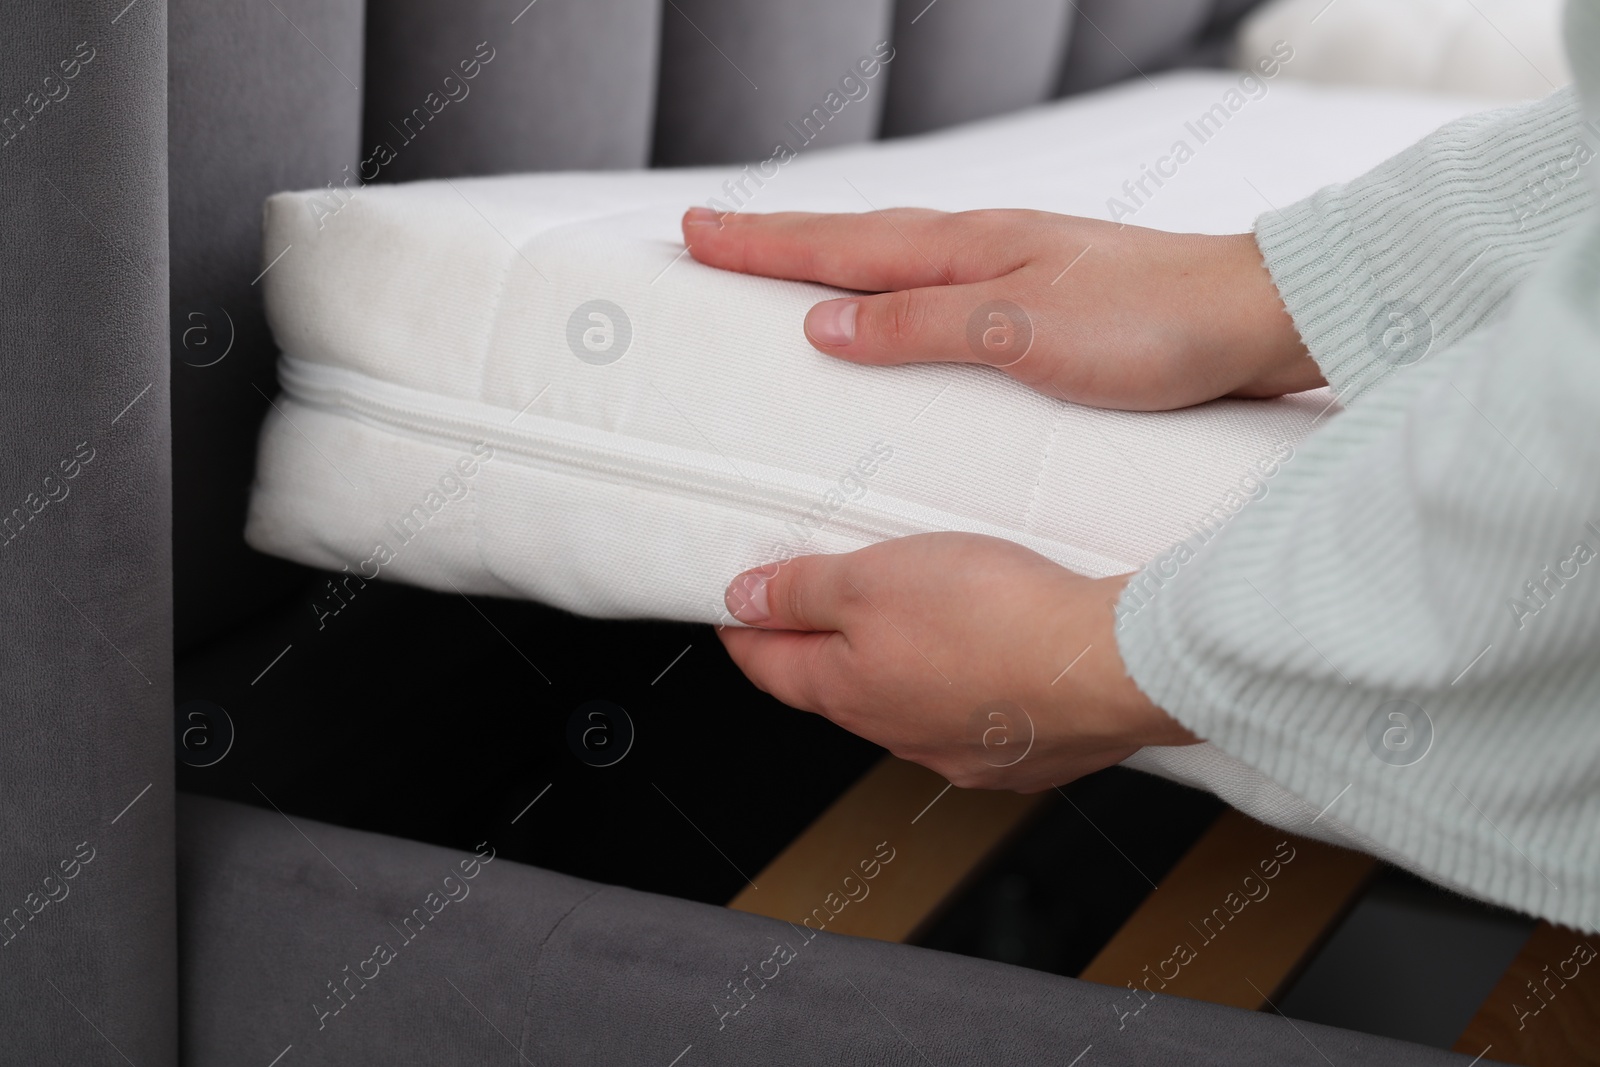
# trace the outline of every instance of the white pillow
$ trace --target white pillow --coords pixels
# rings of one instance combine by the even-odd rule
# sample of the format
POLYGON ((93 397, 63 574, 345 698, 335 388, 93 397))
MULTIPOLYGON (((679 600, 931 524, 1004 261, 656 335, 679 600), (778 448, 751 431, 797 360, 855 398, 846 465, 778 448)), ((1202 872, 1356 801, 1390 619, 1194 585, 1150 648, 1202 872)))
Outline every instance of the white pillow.
MULTIPOLYGON (((1131 571, 1174 542, 1220 524, 1250 495, 1269 491, 1271 470, 1330 403, 1322 393, 1269 402, 1227 401, 1170 413, 1136 414, 1086 409, 1042 397, 989 368, 948 364, 869 369, 822 356, 802 338, 804 311, 833 290, 712 270, 683 255, 676 220, 689 203, 741 200, 750 210, 1021 206, 1105 216, 1109 200, 1184 133, 1186 120, 1236 92, 1237 75, 1174 75, 939 135, 807 155, 743 179, 727 170, 517 176, 278 194, 267 202, 263 257, 267 312, 281 350, 283 393, 264 425, 246 538, 259 549, 320 567, 450 590, 531 598, 586 614, 722 621, 724 584, 742 569, 799 552, 839 552, 919 530, 972 530, 1011 538, 1089 575, 1131 571)), ((1284 204, 1330 180, 1354 175, 1461 111, 1460 102, 1282 86, 1250 100, 1136 211, 1136 223, 1221 233, 1246 229, 1266 197, 1284 204)), ((1073 270, 1095 270, 1092 250, 1073 270)))
POLYGON ((1328 83, 1441 91, 1503 101, 1540 98, 1571 81, 1560 30, 1563 0, 1268 0, 1242 22, 1235 39, 1235 63, 1248 70, 1280 40, 1291 43, 1295 55, 1282 67, 1287 76, 1328 83))

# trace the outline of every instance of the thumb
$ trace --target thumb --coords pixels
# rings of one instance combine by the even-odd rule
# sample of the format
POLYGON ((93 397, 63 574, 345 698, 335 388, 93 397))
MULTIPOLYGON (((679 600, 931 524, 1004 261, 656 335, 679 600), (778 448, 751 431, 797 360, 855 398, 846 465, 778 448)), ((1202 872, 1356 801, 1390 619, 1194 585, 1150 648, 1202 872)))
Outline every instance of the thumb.
POLYGON ((845 562, 849 557, 845 554, 800 556, 743 572, 730 583, 725 593, 725 605, 735 619, 748 625, 768 629, 806 631, 839 631, 844 627, 844 605, 851 588, 845 574, 845 562))
POLYGON ((1020 361, 1034 344, 1034 322, 1025 310, 1000 294, 1017 289, 1003 279, 995 283, 927 287, 828 300, 811 307, 805 319, 806 338, 823 353, 871 365, 896 365, 915 362, 968 362, 1006 368, 1020 361))

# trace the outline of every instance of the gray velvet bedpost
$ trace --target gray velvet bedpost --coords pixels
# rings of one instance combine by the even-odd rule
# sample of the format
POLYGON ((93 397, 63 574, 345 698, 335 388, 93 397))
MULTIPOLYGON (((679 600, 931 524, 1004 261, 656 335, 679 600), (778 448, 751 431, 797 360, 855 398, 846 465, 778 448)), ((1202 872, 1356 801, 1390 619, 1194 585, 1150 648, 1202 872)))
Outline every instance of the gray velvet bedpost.
POLYGON ((0 1057, 10 1062, 171 1064, 176 1056, 177 1011, 172 760, 172 671, 166 151, 166 12, 163 0, 80 0, 70 3, 8 5, 0 83, 0 440, 0 736, 6 755, 0 786, 0 999, 6 1006, 0 1057))

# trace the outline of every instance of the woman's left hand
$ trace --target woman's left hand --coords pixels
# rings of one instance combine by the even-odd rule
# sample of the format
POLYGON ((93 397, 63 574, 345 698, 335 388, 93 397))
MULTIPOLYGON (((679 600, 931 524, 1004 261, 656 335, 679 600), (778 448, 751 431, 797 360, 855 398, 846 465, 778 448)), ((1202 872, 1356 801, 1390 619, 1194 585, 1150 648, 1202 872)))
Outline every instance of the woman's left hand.
POLYGON ((1144 746, 1194 744, 1197 738, 1147 699, 1126 674, 1115 640, 1113 606, 1127 576, 1090 580, 1012 542, 973 534, 933 533, 886 541, 849 554, 802 556, 739 575, 727 590, 727 609, 752 628, 725 627, 718 631, 733 660, 757 686, 793 707, 819 713, 898 756, 928 767, 958 786, 1038 792, 1116 763, 1144 746))

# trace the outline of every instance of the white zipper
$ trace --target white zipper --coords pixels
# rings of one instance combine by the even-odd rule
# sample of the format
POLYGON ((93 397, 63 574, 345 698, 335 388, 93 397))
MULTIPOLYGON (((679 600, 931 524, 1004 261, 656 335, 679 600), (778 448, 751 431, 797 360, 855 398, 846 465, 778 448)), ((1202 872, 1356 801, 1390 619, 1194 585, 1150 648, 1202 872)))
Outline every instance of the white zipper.
MULTIPOLYGON (((381 380, 358 371, 283 356, 279 359, 279 379, 285 393, 299 403, 425 441, 461 445, 484 442, 532 466, 620 484, 692 496, 796 522, 823 503, 834 482, 746 461, 736 465, 722 456, 621 435, 475 401, 444 396, 381 380)), ((821 528, 848 532, 870 542, 941 529, 964 530, 1013 540, 1089 573, 1113 574, 1129 569, 1127 564, 1018 530, 977 521, 874 491, 869 484, 866 494, 845 503, 823 521, 821 528)))

